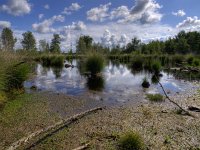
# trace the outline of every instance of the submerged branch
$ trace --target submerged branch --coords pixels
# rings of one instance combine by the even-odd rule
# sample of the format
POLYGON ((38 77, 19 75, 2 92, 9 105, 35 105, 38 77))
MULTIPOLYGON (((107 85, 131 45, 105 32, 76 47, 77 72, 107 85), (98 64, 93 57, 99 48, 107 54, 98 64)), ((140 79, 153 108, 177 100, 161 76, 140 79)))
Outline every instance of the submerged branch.
POLYGON ((167 99, 172 103, 178 107, 181 111, 185 113, 185 115, 192 116, 190 117, 195 117, 195 116, 191 114, 177 103, 175 101, 171 100, 169 96, 167 94, 163 86, 160 82, 157 76, 155 74, 156 79, 161 87, 167 99))

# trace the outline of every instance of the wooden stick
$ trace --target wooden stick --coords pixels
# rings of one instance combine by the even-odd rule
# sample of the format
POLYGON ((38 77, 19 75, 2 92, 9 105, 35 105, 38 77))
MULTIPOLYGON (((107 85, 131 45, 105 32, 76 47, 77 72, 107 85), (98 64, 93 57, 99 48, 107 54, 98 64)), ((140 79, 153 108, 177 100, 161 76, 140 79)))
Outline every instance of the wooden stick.
POLYGON ((98 108, 91 109, 82 113, 75 115, 67 119, 63 120, 60 121, 53 125, 47 127, 43 129, 37 131, 29 135, 28 136, 23 138, 12 144, 11 145, 8 149, 9 150, 14 150, 23 145, 24 145, 29 142, 29 141, 35 137, 45 133, 48 134, 44 137, 38 140, 28 148, 33 147, 37 145, 43 141, 43 140, 57 132, 65 127, 82 118, 85 116, 91 114, 89 113, 93 113, 99 110, 101 110, 104 108, 100 107, 96 107, 98 108))
POLYGON ((74 149, 72 150, 83 150, 89 147, 91 145, 88 143, 86 144, 85 144, 81 146, 74 149))
POLYGON ((183 108, 177 103, 174 101, 170 99, 165 90, 163 86, 160 82, 156 75, 155 74, 156 79, 161 87, 167 99, 172 103, 178 107, 181 111, 185 112, 186 115, 194 117, 193 115, 188 112, 188 111, 183 108))

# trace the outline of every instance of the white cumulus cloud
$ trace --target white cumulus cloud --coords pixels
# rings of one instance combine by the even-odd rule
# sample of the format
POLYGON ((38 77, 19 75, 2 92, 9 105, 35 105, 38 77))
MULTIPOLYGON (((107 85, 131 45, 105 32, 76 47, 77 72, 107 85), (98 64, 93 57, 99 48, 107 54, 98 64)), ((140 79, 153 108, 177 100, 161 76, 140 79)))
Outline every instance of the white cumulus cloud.
POLYGON ((188 30, 199 30, 200 28, 200 19, 196 16, 192 17, 188 17, 176 26, 178 28, 188 30))
POLYGON ((78 3, 72 3, 71 6, 67 7, 65 7, 63 12, 61 13, 68 15, 70 15, 73 11, 77 11, 82 8, 78 3))
POLYGON ((29 1, 27 0, 8 0, 7 4, 4 4, 0 6, 0 10, 8 13, 9 14, 16 16, 21 16, 25 14, 29 14, 31 11, 31 4, 27 2, 29 1))
POLYGON ((64 22, 65 18, 65 17, 61 15, 56 15, 58 16, 53 16, 52 18, 44 20, 43 22, 39 23, 34 23, 32 26, 33 30, 38 31, 36 32, 42 33, 55 32, 56 30, 51 26, 56 22, 64 22))
POLYGON ((98 21, 102 22, 103 21, 108 17, 109 17, 109 12, 108 14, 109 8, 109 7, 111 4, 112 3, 107 3, 109 4, 101 5, 98 7, 92 8, 91 10, 87 11, 87 19, 91 21, 98 21))
POLYGON ((183 11, 185 10, 179 10, 176 12, 172 12, 173 15, 181 17, 185 16, 187 14, 183 11))
POLYGON ((8 27, 9 29, 11 27, 11 23, 7 21, 0 21, 0 29, 8 27))

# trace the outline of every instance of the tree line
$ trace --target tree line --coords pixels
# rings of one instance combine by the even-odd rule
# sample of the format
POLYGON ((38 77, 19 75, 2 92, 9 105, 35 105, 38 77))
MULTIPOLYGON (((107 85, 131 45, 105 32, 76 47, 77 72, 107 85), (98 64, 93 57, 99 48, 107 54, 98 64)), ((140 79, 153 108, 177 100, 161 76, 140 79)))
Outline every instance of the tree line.
MULTIPOLYGON (((106 47, 99 43, 95 43, 92 37, 87 35, 83 35, 79 37, 76 43, 76 53, 81 54, 85 54, 91 51, 97 51, 101 53, 108 54, 190 54, 200 54, 200 32, 195 31, 191 32, 180 31, 176 36, 172 38, 172 37, 164 41, 154 40, 147 43, 144 43, 139 39, 135 37, 126 45, 121 48, 119 44, 113 47, 106 47)), ((44 39, 39 41, 39 45, 38 50, 41 51, 51 53, 61 53, 61 39, 59 34, 54 34, 50 44, 44 39)), ((4 28, 1 33, 0 42, 0 49, 4 51, 13 51, 17 40, 13 35, 13 31, 9 28, 4 28)), ((22 46, 22 50, 29 51, 37 51, 36 40, 32 32, 28 31, 22 34, 22 39, 20 42, 22 46)), ((72 49, 68 51, 72 54, 72 49)))
POLYGON ((194 31, 195 32, 190 32, 180 31, 174 38, 170 38, 164 41, 154 40, 147 43, 145 43, 141 42, 141 40, 135 37, 125 46, 123 47, 119 47, 121 46, 117 45, 111 48, 102 46, 101 44, 97 43, 93 43, 93 41, 92 37, 88 36, 81 36, 78 41, 77 44, 77 52, 80 53, 84 53, 90 51, 88 50, 95 51, 99 51, 103 53, 112 54, 200 54, 200 32, 194 31))
MULTIPOLYGON (((14 38, 13 31, 9 28, 4 28, 1 33, 0 42, 0 50, 5 51, 14 51, 14 48, 16 44, 17 40, 15 37, 14 38)), ((59 34, 54 34, 50 44, 44 39, 39 41, 39 50, 45 52, 60 53, 61 51, 60 45, 61 41, 59 34)), ((28 31, 22 34, 22 40, 20 41, 22 48, 21 50, 32 52, 30 51, 37 51, 36 40, 32 32, 28 31)))

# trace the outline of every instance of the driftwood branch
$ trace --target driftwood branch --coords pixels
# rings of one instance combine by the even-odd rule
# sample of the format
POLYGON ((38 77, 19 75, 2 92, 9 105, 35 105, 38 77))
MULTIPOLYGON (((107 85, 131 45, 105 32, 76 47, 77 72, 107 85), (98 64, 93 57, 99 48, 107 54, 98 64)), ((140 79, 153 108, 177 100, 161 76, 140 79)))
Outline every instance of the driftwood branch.
POLYGON ((98 108, 91 109, 82 113, 80 113, 69 118, 58 122, 55 124, 47 127, 43 129, 37 131, 31 134, 26 137, 25 137, 14 143, 7 149, 10 150, 14 150, 20 147, 21 146, 28 144, 28 142, 37 136, 39 136, 46 135, 41 138, 40 138, 34 143, 30 145, 27 149, 33 148, 34 147, 39 144, 47 138, 51 136, 59 131, 85 116, 98 111, 104 109, 101 107, 96 107, 98 108))
POLYGON ((177 103, 175 101, 171 100, 169 96, 167 94, 163 86, 160 82, 157 76, 155 74, 156 79, 161 87, 163 92, 164 92, 165 95, 168 100, 179 108, 181 111, 185 113, 185 115, 192 116, 193 117, 195 116, 191 114, 177 103))
POLYGON ((90 145, 90 143, 87 143, 83 145, 72 150, 83 150, 89 147, 90 145))

